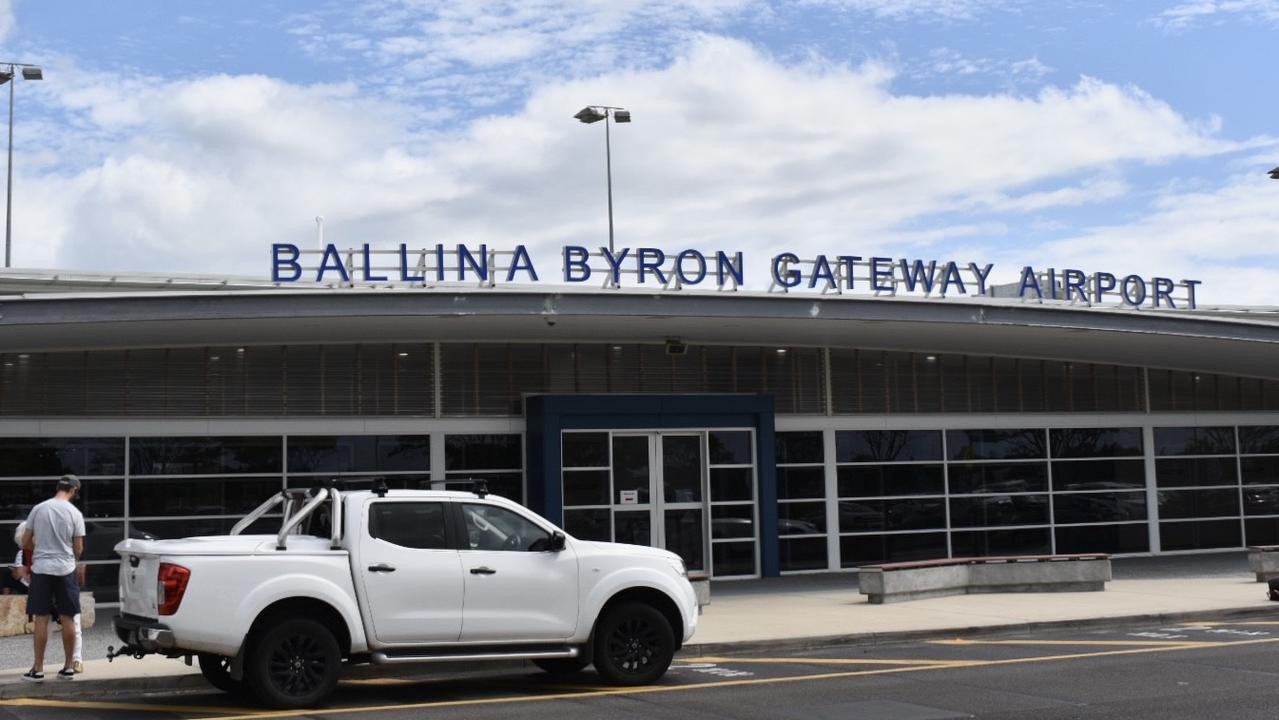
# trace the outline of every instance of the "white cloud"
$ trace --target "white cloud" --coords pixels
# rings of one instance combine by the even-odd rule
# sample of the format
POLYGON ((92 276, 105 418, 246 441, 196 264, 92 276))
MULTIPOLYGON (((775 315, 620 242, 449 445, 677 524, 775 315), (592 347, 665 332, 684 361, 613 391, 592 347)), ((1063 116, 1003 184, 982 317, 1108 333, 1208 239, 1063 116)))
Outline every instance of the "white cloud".
POLYGON ((851 11, 869 13, 879 17, 897 19, 928 16, 952 19, 967 19, 989 10, 1006 8, 1014 3, 1007 0, 806 0, 810 3, 827 5, 851 11))
POLYGON ((634 109, 635 121, 612 132, 618 245, 744 250, 753 264, 784 248, 802 252, 904 253, 957 237, 980 249, 983 235, 1001 235, 1009 216, 1112 199, 1126 193, 1125 168, 1232 151, 1239 145, 1216 138, 1214 125, 1189 121, 1166 104, 1138 90, 1089 79, 1034 94, 912 96, 892 92, 890 72, 878 65, 850 66, 812 59, 796 64, 781 63, 740 42, 711 36, 699 38, 668 68, 609 72, 592 78, 545 83, 518 112, 480 119, 452 134, 416 129, 414 108, 368 97, 350 85, 298 86, 259 76, 224 76, 173 82, 88 76, 66 67, 56 91, 80 123, 59 140, 63 147, 78 147, 77 138, 112 134, 113 142, 88 142, 78 170, 25 170, 15 183, 17 264, 99 269, 249 273, 264 276, 270 242, 311 242, 315 214, 325 215, 327 238, 339 244, 452 243, 529 244, 543 272, 555 272, 560 244, 600 245, 606 238, 602 125, 583 126, 569 117, 588 98, 613 99, 634 109), (949 224, 932 221, 940 212, 969 217, 949 224))
POLYGON ((0 41, 7 40, 17 24, 14 13, 13 0, 0 0, 0 41))
POLYGON ((1154 20, 1156 24, 1170 30, 1183 30, 1207 22, 1220 22, 1229 17, 1236 17, 1252 22, 1279 23, 1279 0, 1194 0, 1176 5, 1160 13, 1154 20))

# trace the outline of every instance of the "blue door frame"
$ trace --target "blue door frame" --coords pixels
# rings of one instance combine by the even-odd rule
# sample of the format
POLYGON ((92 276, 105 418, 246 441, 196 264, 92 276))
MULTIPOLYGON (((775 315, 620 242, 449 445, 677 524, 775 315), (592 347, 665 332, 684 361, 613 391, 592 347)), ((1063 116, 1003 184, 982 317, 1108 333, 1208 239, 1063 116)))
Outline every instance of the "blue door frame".
POLYGON ((761 576, 771 577, 779 574, 775 448, 774 403, 771 395, 532 395, 525 398, 527 491, 528 507, 559 525, 564 521, 561 476, 561 433, 565 430, 688 429, 732 427, 754 427, 756 434, 757 497, 760 537, 761 576))

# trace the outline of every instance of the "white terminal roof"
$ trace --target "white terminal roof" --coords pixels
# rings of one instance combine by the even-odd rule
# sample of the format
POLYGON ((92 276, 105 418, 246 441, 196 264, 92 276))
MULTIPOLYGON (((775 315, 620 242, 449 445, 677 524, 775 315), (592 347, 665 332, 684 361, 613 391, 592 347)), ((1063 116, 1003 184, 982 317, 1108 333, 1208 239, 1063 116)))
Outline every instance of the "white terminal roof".
POLYGON ((443 283, 409 287, 276 284, 260 278, 0 269, 0 353, 181 346, 382 342, 661 342, 673 337, 690 344, 841 347, 1040 358, 1156 367, 1279 378, 1279 307, 1204 307, 1191 311, 970 296, 948 298, 821 293, 814 291, 762 292, 568 286, 443 283))

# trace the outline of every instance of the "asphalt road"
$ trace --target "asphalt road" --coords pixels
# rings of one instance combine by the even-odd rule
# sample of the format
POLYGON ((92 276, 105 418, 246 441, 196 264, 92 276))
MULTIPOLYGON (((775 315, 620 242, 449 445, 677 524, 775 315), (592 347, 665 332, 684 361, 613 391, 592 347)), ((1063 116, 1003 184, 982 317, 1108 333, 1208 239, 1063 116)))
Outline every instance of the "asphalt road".
POLYGON ((522 667, 503 674, 457 680, 369 680, 345 682, 326 709, 274 714, 245 707, 233 698, 213 692, 150 696, 109 696, 68 700, 13 700, 0 702, 0 718, 56 720, 147 718, 255 718, 278 717, 373 720, 518 718, 530 720, 708 718, 807 720, 944 720, 952 718, 1191 718, 1272 719, 1279 716, 1279 620, 1070 630, 964 639, 938 638, 920 642, 727 657, 680 657, 659 685, 623 690, 599 685, 590 671, 565 681, 522 667))

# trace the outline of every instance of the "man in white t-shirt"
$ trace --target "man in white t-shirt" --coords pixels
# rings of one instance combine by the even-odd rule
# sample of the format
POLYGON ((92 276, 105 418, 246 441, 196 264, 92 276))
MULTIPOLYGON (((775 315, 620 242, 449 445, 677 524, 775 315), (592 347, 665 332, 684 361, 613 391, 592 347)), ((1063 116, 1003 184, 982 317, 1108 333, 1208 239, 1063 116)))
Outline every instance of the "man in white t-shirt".
MULTIPOLYGON (((31 568, 32 562, 31 551, 19 549, 15 556, 10 575, 20 584, 23 591, 28 593, 32 575, 31 568)), ((77 674, 83 673, 81 614, 76 614, 73 619, 75 630, 75 642, 73 668, 77 674)), ((23 521, 15 529, 14 541, 21 549, 27 526, 27 522, 23 521)), ((77 583, 83 586, 85 577, 85 565, 77 565, 77 583)), ((57 632, 61 633, 61 624, 66 621, 64 616, 59 615, 57 632)))
MULTIPOLYGON (((55 496, 33 508, 27 519, 27 528, 21 547, 33 551, 32 571, 27 611, 35 620, 33 668, 21 678, 29 682, 42 682, 44 678, 43 667, 50 619, 56 606, 60 614, 71 617, 80 613, 76 562, 83 553, 85 528, 82 514, 71 502, 80 491, 80 481, 73 475, 64 475, 57 483, 55 496)), ((65 659, 64 668, 57 673, 59 679, 74 680, 74 659, 75 631, 73 622, 62 622, 61 627, 65 659)))

